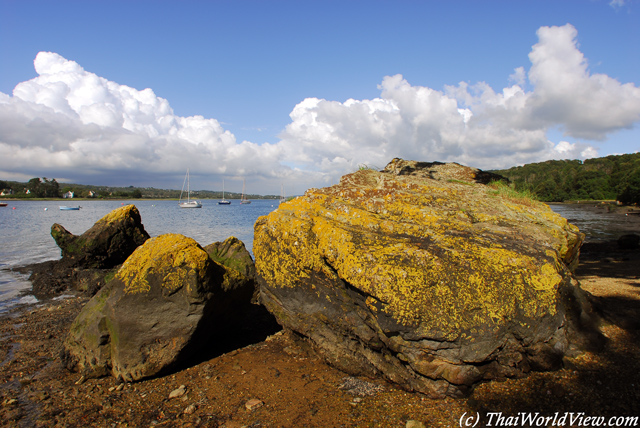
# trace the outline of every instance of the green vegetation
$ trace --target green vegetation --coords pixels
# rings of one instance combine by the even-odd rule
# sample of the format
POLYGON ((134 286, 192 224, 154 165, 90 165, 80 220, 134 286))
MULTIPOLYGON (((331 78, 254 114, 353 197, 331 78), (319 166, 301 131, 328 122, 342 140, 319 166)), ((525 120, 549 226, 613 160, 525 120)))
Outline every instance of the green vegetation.
POLYGON ((640 153, 616 155, 582 161, 578 160, 555 160, 525 165, 504 170, 495 170, 491 171, 507 178, 511 181, 517 191, 529 192, 539 200, 547 202, 559 202, 571 200, 617 200, 626 204, 640 204, 640 153))
POLYGON ((522 190, 517 189, 514 184, 509 184, 502 180, 498 180, 496 181, 492 181, 486 185, 496 190, 488 192, 491 194, 498 194, 505 197, 513 199, 526 199, 537 200, 536 195, 526 189, 522 190))
POLYGON ((473 186, 474 184, 475 183, 470 183, 465 181, 454 179, 448 179, 447 182, 459 184, 464 185, 473 186))
POLYGON ((487 192, 491 195, 499 195, 509 200, 531 206, 535 205, 538 200, 537 196, 528 190, 518 190, 513 183, 509 184, 502 180, 495 181, 492 181, 487 185, 495 190, 487 192))
POLYGON ((30 194, 32 194, 36 197, 59 197, 59 185, 55 179, 48 179, 44 176, 43 179, 38 178, 34 178, 30 180, 27 184, 27 188, 30 190, 30 194))
POLYGON ((359 171, 366 170, 371 170, 378 171, 382 168, 380 168, 374 165, 370 165, 366 164, 362 163, 364 164, 358 164, 358 169, 359 171))

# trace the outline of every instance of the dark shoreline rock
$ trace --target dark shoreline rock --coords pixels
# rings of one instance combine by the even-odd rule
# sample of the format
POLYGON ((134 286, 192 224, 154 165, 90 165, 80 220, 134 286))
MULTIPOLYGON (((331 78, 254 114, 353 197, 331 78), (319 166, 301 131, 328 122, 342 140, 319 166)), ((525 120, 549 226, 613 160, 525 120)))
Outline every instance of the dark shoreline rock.
POLYGON ((67 368, 81 372, 85 378, 98 377, 110 374, 125 381, 136 381, 161 374, 182 363, 203 347, 245 314, 254 293, 253 282, 240 274, 213 261, 200 245, 190 238, 175 234, 167 234, 150 239, 130 256, 107 285, 89 301, 75 320, 65 343, 64 361, 67 368))
POLYGON ((61 249, 61 259, 29 265, 18 269, 23 273, 30 273, 33 294, 39 298, 48 298, 69 290, 80 291, 91 297, 100 289, 134 250, 145 242, 149 237, 142 224, 140 214, 135 205, 126 205, 111 212, 99 220, 89 229, 77 237, 58 224, 54 224, 51 229, 51 235, 61 249))
POLYGON ((61 224, 54 224, 51 229, 51 235, 61 249, 61 256, 68 264, 84 268, 105 269, 110 269, 123 263, 132 252, 150 238, 142 224, 140 214, 135 205, 126 205, 112 211, 100 219, 89 229, 82 234, 77 236, 70 233, 61 224))

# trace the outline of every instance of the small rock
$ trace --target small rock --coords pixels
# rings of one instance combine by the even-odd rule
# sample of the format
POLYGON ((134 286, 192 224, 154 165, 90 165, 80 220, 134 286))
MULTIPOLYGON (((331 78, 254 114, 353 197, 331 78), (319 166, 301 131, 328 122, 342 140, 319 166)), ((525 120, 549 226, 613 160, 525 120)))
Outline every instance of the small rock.
POLYGON ((19 383, 22 385, 27 385, 32 382, 32 379, 30 377, 20 378, 19 383))
POLYGON ((301 353, 300 350, 289 346, 283 349, 284 352, 289 355, 298 355, 301 353))
POLYGON ((193 414, 196 410, 196 406, 194 404, 190 404, 192 405, 187 406, 184 411, 184 414, 193 414))
POLYGON ((13 398, 9 399, 6 399, 3 403, 3 405, 7 406, 16 405, 18 402, 18 400, 13 398))
POLYGON ((186 389, 185 385, 180 385, 180 387, 176 389, 169 394, 169 399, 177 398, 182 396, 185 394, 186 390, 186 389))
POLYGON ((245 404, 245 408, 250 411, 252 411, 264 405, 264 404, 261 400, 257 399, 249 399, 245 404))
POLYGON ((49 395, 47 392, 43 391, 39 391, 35 393, 34 398, 35 398, 40 401, 44 401, 48 399, 49 399, 49 395))
POLYGON ((422 422, 414 420, 408 420, 405 427, 408 428, 425 428, 425 426, 422 422))

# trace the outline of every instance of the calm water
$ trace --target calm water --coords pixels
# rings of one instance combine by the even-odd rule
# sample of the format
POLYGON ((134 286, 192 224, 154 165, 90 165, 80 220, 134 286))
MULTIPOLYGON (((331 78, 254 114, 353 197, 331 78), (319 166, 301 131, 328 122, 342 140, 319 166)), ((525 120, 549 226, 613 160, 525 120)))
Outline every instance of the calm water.
POLYGON ((557 204, 551 204, 550 206, 553 211, 564 217, 571 223, 577 226, 586 236, 586 241, 600 241, 615 240, 624 234, 633 233, 640 234, 640 216, 635 215, 629 216, 611 213, 601 206, 596 209, 597 205, 557 204))
MULTIPOLYGON (((82 210, 76 211, 60 211, 58 202, 42 201, 15 201, 4 207, 0 207, 0 314, 15 304, 33 302, 33 296, 21 296, 21 292, 32 287, 26 277, 10 270, 23 265, 60 258, 60 251, 50 234, 50 227, 57 222, 74 234, 82 234, 104 215, 126 203, 119 201, 81 201, 82 210)), ((218 205, 216 200, 204 200, 202 209, 180 209, 175 201, 138 201, 134 203, 140 212, 143 224, 148 233, 153 237, 166 233, 179 233, 194 239, 203 246, 235 236, 244 242, 248 250, 252 251, 254 223, 259 216, 266 215, 277 207, 277 200, 254 200, 251 204, 241 205, 235 200, 229 205, 218 205)), ((602 240, 615 239, 640 224, 640 219, 610 214, 605 211, 577 205, 551 205, 552 209, 580 228, 586 234, 588 240, 602 240)), ((640 233, 640 228, 634 228, 635 233, 640 233)))
MULTIPOLYGON (((83 233, 102 217, 127 202, 117 201, 83 201, 79 202, 37 201, 9 201, 7 207, 0 207, 0 314, 15 304, 33 302, 34 298, 30 296, 21 296, 21 291, 32 287, 25 276, 10 270, 13 268, 43 261, 60 259, 60 251, 50 234, 51 226, 57 222, 74 234, 78 235, 83 233), (58 208, 62 205, 79 205, 83 208, 78 211, 63 211, 58 208)), ((251 204, 240 205, 238 200, 233 200, 231 205, 218 205, 216 200, 204 200, 202 209, 180 209, 175 201, 135 201, 134 203, 140 212, 143 225, 151 237, 167 233, 179 233, 194 239, 203 246, 234 236, 243 241, 249 251, 252 251, 253 235, 253 226, 257 218, 274 210, 279 202, 275 200, 253 200, 251 204)))

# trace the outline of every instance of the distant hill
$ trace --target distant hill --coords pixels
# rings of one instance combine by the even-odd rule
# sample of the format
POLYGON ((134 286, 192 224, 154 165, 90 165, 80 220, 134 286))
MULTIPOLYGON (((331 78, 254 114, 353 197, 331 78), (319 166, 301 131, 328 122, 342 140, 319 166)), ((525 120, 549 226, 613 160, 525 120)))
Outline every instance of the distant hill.
POLYGON ((490 171, 508 178, 515 186, 516 190, 527 190, 537 196, 541 201, 550 202, 560 202, 570 200, 618 200, 626 204, 640 204, 640 153, 615 155, 581 161, 577 160, 554 160, 538 163, 534 163, 502 170, 494 170, 490 171))
MULTIPOLYGON (((116 199, 179 199, 181 191, 170 189, 159 189, 148 187, 118 187, 89 185, 65 183, 57 183, 55 179, 35 178, 27 182, 5 181, 0 179, 0 191, 8 194, 0 197, 25 199, 36 198, 52 198, 61 197, 68 192, 73 192, 75 198, 116 199)), ((200 191, 191 191, 191 198, 202 199, 222 199, 222 191, 214 191, 202 190, 200 191)), ((263 195, 249 194, 245 196, 249 199, 276 199, 280 196, 272 195, 263 195)), ((225 192, 225 199, 240 199, 242 193, 230 192, 225 192)))

